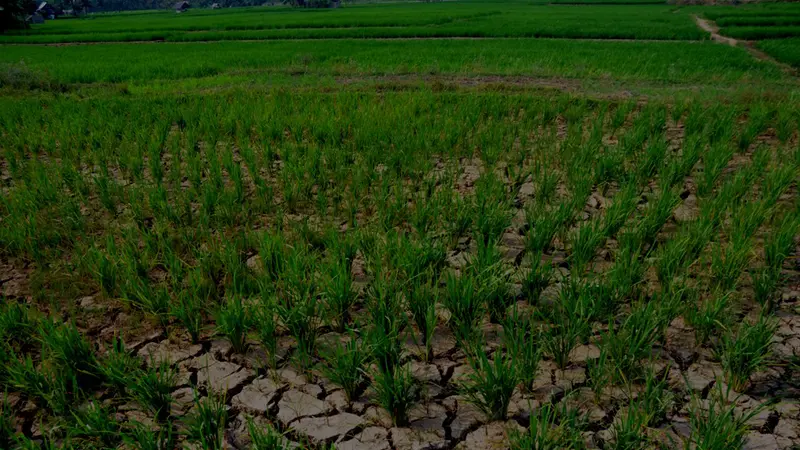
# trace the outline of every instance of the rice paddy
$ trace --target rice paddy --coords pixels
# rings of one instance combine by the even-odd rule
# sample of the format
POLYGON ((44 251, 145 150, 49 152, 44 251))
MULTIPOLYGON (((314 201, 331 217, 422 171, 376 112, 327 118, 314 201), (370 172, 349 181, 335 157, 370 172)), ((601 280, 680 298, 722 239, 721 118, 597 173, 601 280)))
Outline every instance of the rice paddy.
MULTIPOLYGON (((796 448, 800 443, 800 86, 793 72, 745 46, 716 43, 693 21, 696 14, 729 26, 749 26, 793 9, 795 5, 705 6, 449 2, 347 5, 332 11, 301 11, 280 7, 91 15, 1 37, 29 43, 0 46, 0 448, 129 449, 485 449, 796 448), (215 34, 208 42, 112 43, 119 36, 215 34), (446 28, 451 38, 399 39, 403 30, 446 28), (462 22, 491 37, 457 39, 462 22), (376 40, 367 29, 396 34, 376 40), (654 27, 647 22, 665 14, 671 18, 654 27), (364 35, 324 36, 330 30, 364 35), (38 45, 60 38, 71 45, 38 45)), ((762 40, 755 47, 791 65, 794 39, 762 40)))

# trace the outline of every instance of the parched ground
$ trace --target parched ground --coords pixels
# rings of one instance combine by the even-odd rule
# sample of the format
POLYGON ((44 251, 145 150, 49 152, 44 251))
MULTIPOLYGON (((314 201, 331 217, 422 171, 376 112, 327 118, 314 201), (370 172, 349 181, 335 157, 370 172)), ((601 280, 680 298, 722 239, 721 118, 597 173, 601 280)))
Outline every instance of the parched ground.
MULTIPOLYGON (((390 415, 380 406, 373 388, 367 388, 357 399, 349 403, 340 387, 327 380, 319 369, 326 363, 316 358, 316 368, 300 370, 292 359, 296 344, 286 328, 278 327, 278 369, 265 369, 266 351, 254 337, 259 325, 253 325, 247 352, 235 352, 223 335, 216 334, 211 313, 196 345, 177 321, 169 318, 164 326, 122 296, 105 294, 87 274, 58 273, 70 267, 53 261, 46 266, 6 254, 3 258, 1 292, 7 302, 27 302, 44 313, 74 321, 102 356, 113 336, 123 335, 127 350, 146 365, 165 360, 179 373, 172 391, 171 417, 181 430, 181 419, 195 410, 196 395, 222 394, 229 412, 224 434, 230 448, 249 448, 248 419, 271 424, 286 434, 286 439, 315 447, 335 443, 338 449, 508 448, 508 435, 527 429, 531 414, 545 404, 566 405, 587 420, 581 432, 588 448, 611 448, 615 443, 615 429, 631 399, 643 388, 637 381, 630 385, 612 383, 595 394, 589 366, 599 357, 608 323, 593 321, 591 333, 571 351, 568 365, 561 369, 544 350, 531 391, 515 390, 506 421, 491 421, 462 395, 462 386, 473 369, 449 328, 450 312, 441 304, 430 358, 423 358, 417 328, 409 324, 405 330, 402 361, 408 364, 419 390, 407 426, 394 426, 390 415), (74 297, 59 297, 47 304, 48 291, 63 296, 79 291, 74 297)), ((524 236, 530 230, 525 211, 540 196, 538 180, 532 173, 515 182, 504 160, 491 167, 479 156, 456 158, 438 156, 433 170, 454 175, 439 186, 471 200, 486 173, 498 173, 509 201, 511 221, 498 240, 504 264, 512 274, 510 294, 520 310, 547 309, 572 279, 599 280, 615 265, 618 234, 610 236, 596 252, 587 273, 574 273, 572 233, 586 223, 605 217, 620 191, 620 180, 594 186, 574 224, 554 239, 541 258, 554 264, 557 276, 536 304, 527 297, 518 281, 532 265, 524 236)), ((772 312, 777 327, 767 364, 752 376, 744 392, 727 392, 738 414, 758 411, 748 421, 747 448, 793 448, 800 444, 800 407, 797 358, 800 353, 800 249, 796 235, 793 249, 783 264, 776 311, 772 312)), ((653 346, 651 358, 643 363, 668 384, 669 407, 665 416, 643 430, 650 446, 678 447, 693 434, 690 418, 727 378, 714 347, 719 341, 699 342, 684 310, 674 315, 653 346)), ((767 171, 783 167, 782 151, 797 147, 797 134, 780 143, 773 128, 765 128, 743 152, 735 152, 727 162, 714 193, 698 193, 699 178, 703 173, 703 158, 677 186, 680 199, 658 234, 655 247, 662 246, 701 215, 701 207, 715 197, 719 187, 753 165, 753 155, 764 147, 776 150, 767 171)), ((8 397, 17 430, 35 439, 41 437, 58 418, 40 408, 41 400, 11 387, 8 397)), ((532 148, 517 142, 504 159, 530 151, 533 157, 522 157, 523 167, 531 168, 547 148, 564 148, 576 132, 561 113, 532 134, 544 137, 541 146, 532 148)), ((368 304, 375 273, 360 250, 349 268, 357 298, 350 323, 362 337, 370 325, 368 304)), ((754 320, 763 309, 755 303, 750 278, 746 270, 736 285, 733 321, 716 329, 721 335, 735 329, 737 322, 754 320)), ((140 404, 103 387, 95 397, 110 406, 118 423, 154 422, 140 404)), ((472 231, 447 244, 445 273, 465 271, 478 248, 472 231)), ((348 220, 318 217, 310 202, 280 219, 297 246, 302 238, 294 234, 308 219, 337 226, 341 233, 348 233, 348 220)), ((676 123, 669 118, 654 139, 663 139, 669 150, 664 163, 682 156, 687 146, 684 119, 676 123)), ((609 128, 603 137, 606 151, 624 145, 635 125, 647 122, 644 103, 633 108, 620 129, 609 128)), ((642 255, 646 270, 641 289, 642 299, 655 302, 663 288, 654 271, 659 252, 642 255)), ((490 323, 487 316, 479 327, 489 354, 503 351, 504 326, 490 323)), ((689 281, 707 295, 711 247, 689 268, 689 281)), ((634 226, 659 188, 658 176, 641 186, 640 200, 626 222, 634 226)), ((772 210, 777 215, 797 207, 796 174, 772 210)), ((250 277, 266 277, 257 248, 239 253, 250 277)), ((168 282, 170 275, 163 264, 154 263, 145 279, 154 286, 168 282)), ((99 198, 93 193, 83 208, 89 223, 111 217, 97 210, 99 198)), ((324 323, 319 330, 319 348, 346 338, 324 323)), ((755 236, 755 255, 773 230, 769 217, 765 217, 755 236)), ((382 215, 369 199, 359 213, 364 223, 378 223, 382 215)), ((280 182, 285 162, 279 158, 269 176, 277 194, 288 187, 280 182)), ((274 217, 258 217, 248 223, 269 233, 274 217)), ((124 191, 148 180, 134 182, 120 170, 117 181, 124 191)), ((555 199, 566 199, 571 191, 563 177, 556 190, 555 199)), ((257 188, 251 177, 247 180, 246 204, 253 203, 257 188)), ((20 195, 15 177, 4 176, 9 194, 20 195)), ((744 201, 758 201, 759 183, 752 184, 744 201)), ((440 216, 433 221, 445 227, 453 218, 440 216)), ((630 307, 626 299, 617 321, 622 321, 630 307)), ((368 228, 379 241, 383 232, 380 228, 368 228)), ((122 212, 111 220, 122 223, 128 217, 122 212)), ((286 206, 284 195, 276 194, 276 204, 286 206)), ((758 267, 761 256, 755 256, 748 267, 758 267)), ((414 231, 408 221, 397 227, 414 231)), ((230 281, 224 277, 217 282, 224 288, 230 281)), ((580 139, 588 138, 590 127, 585 128, 580 139)), ((288 128, 282 139, 293 139, 288 128)), ((725 213, 732 220, 736 208, 725 213)), ((724 242, 724 233, 712 238, 724 242)), ((553 162, 554 170, 567 170, 553 162)), ((375 174, 387 169, 377 165, 375 174)), ((68 253, 68 261, 80 255, 68 253)), ((182 133, 174 124, 171 132, 182 133)))

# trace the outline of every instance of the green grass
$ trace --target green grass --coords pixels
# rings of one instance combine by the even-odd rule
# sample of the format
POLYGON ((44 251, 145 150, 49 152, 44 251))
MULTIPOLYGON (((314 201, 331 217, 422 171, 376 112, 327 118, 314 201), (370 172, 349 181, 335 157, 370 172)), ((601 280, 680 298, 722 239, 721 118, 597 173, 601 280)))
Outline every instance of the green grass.
POLYGON ((726 6, 710 7, 690 7, 687 12, 697 12, 714 21, 720 28, 720 34, 738 39, 749 40, 773 39, 800 36, 800 5, 793 3, 766 2, 764 3, 744 5, 733 7, 726 6))
POLYGON ((757 20, 761 18, 770 18, 766 20, 776 20, 773 18, 784 18, 800 16, 800 5, 790 2, 764 2, 751 4, 732 6, 711 6, 689 7, 688 9, 693 12, 701 12, 704 16, 716 21, 720 19, 733 19, 745 21, 752 20, 757 20))
POLYGON ((356 38, 441 37, 550 37, 573 38, 694 40, 707 38, 707 34, 698 29, 688 15, 673 12, 670 7, 655 5, 574 5, 550 6, 520 3, 469 3, 421 3, 357 6, 328 10, 295 10, 283 8, 243 8, 209 11, 193 11, 177 16, 169 11, 143 15, 101 15, 79 20, 50 21, 26 31, 0 36, 0 43, 38 43, 166 40, 170 41, 356 38))
POLYGON ((794 25, 784 25, 780 26, 758 26, 724 27, 720 29, 720 34, 738 39, 747 40, 752 40, 775 39, 800 36, 800 26, 794 25))
POLYGON ((792 65, 792 66, 800 68, 800 38, 792 38, 790 39, 771 39, 762 41, 757 44, 758 48, 762 50, 779 61, 792 65))
POLYGON ((800 25, 800 8, 794 15, 759 16, 758 15, 750 16, 724 16, 715 20, 716 24, 721 27, 742 27, 751 26, 770 27, 794 25, 800 25))
POLYGON ((178 15, 171 11, 159 11, 144 15, 125 14, 103 15, 93 15, 84 19, 74 20, 49 21, 42 25, 33 27, 29 30, 15 33, 28 35, 59 34, 126 33, 131 32, 156 31, 256 30, 278 28, 350 28, 384 26, 408 26, 442 24, 471 17, 499 13, 498 7, 489 5, 469 4, 458 7, 446 4, 412 5, 390 5, 358 6, 337 9, 316 9, 300 10, 282 7, 274 8, 255 7, 214 10, 197 9, 178 15))
POLYGON ((752 59, 743 49, 723 47, 713 43, 578 42, 562 40, 499 40, 473 41, 426 40, 422 41, 325 41, 302 47, 290 42, 181 44, 157 45, 117 44, 65 47, 27 47, 5 46, 0 54, 0 62, 13 63, 24 61, 28 68, 47 71, 54 79, 68 83, 127 82, 206 77, 247 71, 275 74, 317 74, 331 76, 430 74, 467 76, 472 75, 502 75, 627 80, 648 80, 658 82, 685 83, 743 82, 748 80, 779 79, 785 77, 773 65, 752 59))

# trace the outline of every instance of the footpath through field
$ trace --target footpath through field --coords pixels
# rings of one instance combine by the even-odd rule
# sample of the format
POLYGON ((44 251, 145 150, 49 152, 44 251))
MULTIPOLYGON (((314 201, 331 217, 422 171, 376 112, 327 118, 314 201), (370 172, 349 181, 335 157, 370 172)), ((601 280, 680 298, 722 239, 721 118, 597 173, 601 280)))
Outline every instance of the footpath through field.
POLYGON ((712 40, 727 45, 735 47, 741 44, 751 55, 757 59, 770 62, 778 66, 785 72, 792 75, 797 75, 797 70, 789 65, 781 62, 764 52, 758 49, 753 41, 739 40, 719 34, 719 27, 713 22, 699 17, 695 15, 694 19, 698 26, 703 30, 710 33, 712 40))

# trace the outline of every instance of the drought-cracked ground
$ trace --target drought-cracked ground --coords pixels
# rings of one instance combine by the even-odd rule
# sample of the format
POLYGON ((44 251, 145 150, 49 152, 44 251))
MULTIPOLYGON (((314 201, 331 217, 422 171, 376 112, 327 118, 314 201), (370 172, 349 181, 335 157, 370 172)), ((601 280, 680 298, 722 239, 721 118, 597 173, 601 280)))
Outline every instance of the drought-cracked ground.
MULTIPOLYGON (((515 388, 508 406, 508 420, 492 421, 462 393, 474 367, 452 333, 452 313, 443 304, 436 305, 437 328, 430 338, 431 352, 426 359, 419 328, 409 321, 402 334, 402 360, 414 378, 416 396, 405 426, 394 425, 391 415, 381 405, 373 387, 366 387, 352 401, 318 369, 329 363, 314 356, 317 366, 304 369, 296 364, 297 343, 284 324, 277 327, 276 370, 266 367, 271 358, 255 336, 260 325, 253 322, 245 351, 236 352, 227 338, 206 325, 195 344, 175 318, 160 326, 127 300, 94 289, 90 281, 67 314, 96 346, 100 360, 113 336, 123 335, 127 351, 139 357, 145 368, 164 361, 175 369, 170 415, 180 433, 184 425, 179 421, 197 409, 197 396, 222 396, 228 411, 223 440, 234 449, 251 447, 248 423, 269 424, 284 433, 287 441, 318 447, 334 443, 338 449, 471 449, 508 448, 510 435, 526 432, 533 414, 547 404, 563 405, 585 419, 579 431, 587 448, 613 448, 619 424, 643 388, 642 379, 598 385, 593 367, 609 337, 609 322, 591 320, 591 331, 576 342, 562 368, 542 346, 537 372, 529 389, 515 388)), ((800 445, 800 365, 800 246, 795 238, 781 268, 771 319, 776 324, 766 360, 740 392, 730 391, 720 354, 720 336, 701 341, 691 318, 691 303, 670 314, 668 323, 651 343, 651 350, 640 364, 665 383, 665 414, 640 430, 650 446, 676 447, 693 437, 692 419, 721 394, 737 416, 747 416, 746 449, 790 449, 800 445)), ((568 230, 557 234, 539 258, 553 267, 554 277, 535 302, 520 282, 531 269, 531 205, 544 195, 535 175, 527 175, 515 184, 505 161, 491 168, 480 158, 437 158, 432 172, 451 172, 449 192, 472 199, 487 173, 494 173, 503 183, 502 196, 508 196, 508 222, 496 240, 500 263, 508 270, 509 309, 527 313, 546 310, 561 301, 572 280, 599 280, 617 264, 620 232, 608 237, 593 253, 587 272, 575 272, 575 233, 586 224, 605 219, 622 192, 619 180, 594 186, 568 230)), ((645 267, 636 297, 648 302, 660 302, 664 286, 655 269, 667 243, 703 217, 704 205, 712 203, 724 186, 754 167, 753 156, 767 148, 773 156, 766 171, 781 169, 780 148, 796 148, 796 136, 780 144, 773 128, 765 128, 745 150, 730 153, 711 192, 698 192, 706 156, 676 182, 677 198, 649 248, 640 257, 645 267)), ((730 317, 713 330, 718 335, 732 332, 740 322, 754 322, 764 309, 755 302, 751 272, 760 265, 760 246, 775 231, 768 215, 761 218, 752 239, 756 244, 736 280, 730 317)), ((366 340, 373 318, 369 308, 376 271, 363 249, 356 251, 349 268, 355 300, 349 322, 360 340, 366 340)), ((47 420, 58 420, 38 406, 44 404, 21 385, 12 385, 8 397, 18 431, 37 439, 47 434, 47 420)), ((37 303, 32 294, 33 266, 4 256, 2 293, 8 302, 37 303)), ((448 243, 442 274, 468 274, 479 246, 470 231, 448 243)), ((155 423, 141 403, 102 387, 95 397, 111 408, 118 423, 155 423)), ((684 123, 667 121, 657 135, 667 148, 664 162, 684 158, 687 137, 684 123)), ((681 278, 698 290, 713 283, 713 244, 709 244, 681 278)), ((646 214, 661 187, 658 175, 640 185, 625 227, 632 227, 646 214)), ((505 327, 484 317, 477 324, 486 355, 508 352, 504 339, 505 327)), ((547 143, 532 154, 547 148, 562 148, 577 131, 558 116, 538 129, 547 143)), ((240 258, 249 278, 265 279, 264 250, 241 251, 240 258)), ((777 216, 797 206, 796 176, 781 191, 770 211, 777 216)), ((316 339, 319 349, 353 338, 322 321, 316 339)), ((286 215, 283 230, 299 230, 311 218, 321 224, 325 219, 298 212, 286 215)), ((632 135, 616 130, 602 137, 607 149, 622 145, 632 135)), ((156 285, 170 277, 159 263, 148 272, 147 281, 156 285)), ((635 300, 625 298, 611 318, 620 326, 635 300)), ((741 198, 746 203, 763 201, 762 189, 754 182, 741 198)), ((650 121, 645 110, 635 107, 623 127, 650 121)), ((739 210, 732 205, 719 227, 728 231, 739 210)), ((567 198, 571 188, 562 180, 555 189, 554 198, 567 198)), ((270 182, 279 183, 282 164, 278 160, 270 182)), ((348 233, 348 221, 333 221, 343 235, 348 233)), ((544 331, 549 327, 547 319, 534 319, 544 331)), ((249 179, 247 191, 255 195, 256 183, 249 179)), ((363 368, 374 379, 375 363, 363 368)), ((385 231, 376 228, 374 238, 380 241, 385 231)), ((446 226, 452 218, 433 219, 446 226)), ((290 231, 283 232, 292 239, 301 239, 290 231)), ((253 309, 264 307, 253 299, 253 309)), ((35 356, 44 363, 46 353, 35 356)), ((120 186, 133 187, 120 179, 120 186)), ((523 163, 526 168, 536 157, 523 163)))

